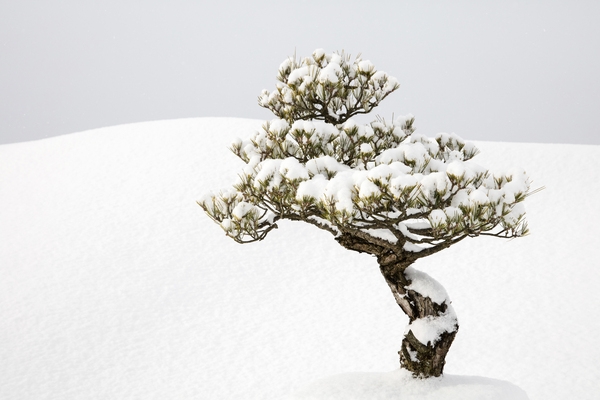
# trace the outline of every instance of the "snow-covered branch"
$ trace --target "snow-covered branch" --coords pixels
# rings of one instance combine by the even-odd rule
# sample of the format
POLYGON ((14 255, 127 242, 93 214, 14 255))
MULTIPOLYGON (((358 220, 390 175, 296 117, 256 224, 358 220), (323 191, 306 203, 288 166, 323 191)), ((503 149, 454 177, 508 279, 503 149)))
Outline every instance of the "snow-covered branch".
POLYGON ((277 88, 271 92, 264 90, 259 97, 259 105, 269 109, 278 117, 291 122, 299 120, 322 120, 335 124, 342 124, 355 115, 368 113, 390 94, 400 87, 396 79, 381 71, 377 71, 371 62, 358 57, 352 61, 349 55, 342 53, 326 54, 322 49, 318 49, 310 56, 298 60, 291 58, 284 61, 279 67, 277 88))

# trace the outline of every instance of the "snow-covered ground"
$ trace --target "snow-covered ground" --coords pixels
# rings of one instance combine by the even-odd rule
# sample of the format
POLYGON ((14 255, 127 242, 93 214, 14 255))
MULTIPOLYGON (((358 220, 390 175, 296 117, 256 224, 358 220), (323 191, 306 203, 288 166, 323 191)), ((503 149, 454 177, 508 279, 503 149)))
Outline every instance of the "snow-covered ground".
POLYGON ((342 249, 329 234, 306 224, 285 222, 263 242, 242 246, 225 237, 194 202, 206 190, 229 186, 242 164, 226 147, 237 136, 248 137, 262 121, 233 119, 190 119, 125 125, 0 147, 0 399, 278 399, 337 388, 359 393, 366 388, 404 387, 404 396, 445 391, 446 399, 459 399, 461 392, 490 383, 515 394, 517 387, 482 377, 510 382, 525 391, 531 400, 596 399, 600 390, 599 308, 600 252, 598 200, 600 196, 600 146, 478 142, 482 153, 474 159, 485 167, 522 166, 534 180, 533 185, 547 188, 526 201, 531 236, 508 241, 483 237, 466 241, 415 264, 444 285, 459 317, 460 330, 447 358, 446 379, 427 383, 429 389, 403 384, 397 354, 407 320, 392 298, 373 258, 342 249))

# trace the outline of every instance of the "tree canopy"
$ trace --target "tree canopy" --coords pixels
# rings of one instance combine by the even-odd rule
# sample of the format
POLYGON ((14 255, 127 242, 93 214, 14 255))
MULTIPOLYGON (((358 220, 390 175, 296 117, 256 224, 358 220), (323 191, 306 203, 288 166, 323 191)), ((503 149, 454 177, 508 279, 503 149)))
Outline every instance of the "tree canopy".
POLYGON ((235 140, 230 149, 246 164, 232 188, 215 193, 207 193, 198 203, 214 221, 220 225, 228 236, 241 243, 262 240, 283 219, 307 222, 332 233, 343 244, 343 237, 355 239, 349 248, 374 254, 384 252, 400 255, 408 261, 432 254, 470 236, 489 235, 504 237, 521 237, 528 232, 522 202, 529 195, 530 181, 523 169, 514 169, 504 172, 491 172, 471 160, 480 152, 475 145, 462 139, 456 134, 441 133, 432 138, 416 133, 413 115, 396 117, 389 121, 379 118, 368 124, 358 124, 351 117, 370 111, 400 86, 396 79, 376 69, 370 61, 350 57, 342 53, 326 54, 318 49, 311 56, 298 60, 291 58, 281 63, 274 92, 263 90, 258 104, 273 111, 277 118, 267 122, 249 138, 235 140))

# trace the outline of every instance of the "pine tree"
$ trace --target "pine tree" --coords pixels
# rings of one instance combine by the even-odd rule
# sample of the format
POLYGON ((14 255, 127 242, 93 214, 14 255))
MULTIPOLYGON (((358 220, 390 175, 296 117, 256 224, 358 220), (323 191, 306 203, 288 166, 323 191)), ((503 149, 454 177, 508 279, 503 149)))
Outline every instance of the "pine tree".
POLYGON ((514 169, 506 173, 493 173, 470 160, 480 151, 473 145, 454 134, 439 134, 433 138, 415 133, 413 115, 402 116, 389 121, 379 118, 366 125, 357 124, 351 117, 369 112, 400 86, 396 79, 376 69, 371 62, 339 53, 328 54, 318 49, 311 56, 298 60, 290 57, 279 68, 275 91, 264 90, 259 97, 259 105, 272 111, 277 118, 267 123, 248 139, 235 141, 230 148, 246 165, 232 189, 206 194, 198 203, 229 237, 240 243, 263 240, 281 219, 306 222, 331 233, 339 244, 348 249, 373 255, 397 303, 410 319, 399 353, 401 366, 420 378, 435 377, 442 375, 446 355, 458 329, 457 318, 443 287, 429 276, 411 266, 419 258, 432 255, 467 238, 483 235, 511 238, 527 235, 523 201, 531 193, 529 179, 523 170, 514 169))

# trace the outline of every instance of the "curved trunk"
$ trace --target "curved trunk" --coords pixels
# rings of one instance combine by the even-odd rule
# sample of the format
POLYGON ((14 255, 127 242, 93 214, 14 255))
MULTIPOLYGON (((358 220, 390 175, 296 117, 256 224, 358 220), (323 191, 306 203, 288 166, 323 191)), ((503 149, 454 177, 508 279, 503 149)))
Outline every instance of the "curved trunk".
POLYGON ((416 377, 422 378, 437 377, 442 375, 446 356, 458 330, 458 322, 450 301, 444 288, 436 281, 428 275, 409 266, 419 257, 402 255, 389 250, 385 241, 361 236, 359 231, 339 235, 336 239, 341 245, 350 250, 376 255, 382 273, 392 292, 397 303, 409 318, 409 325, 406 330, 399 355, 401 367, 410 371, 416 377))
POLYGON ((424 378, 442 376, 446 355, 458 330, 458 323, 449 299, 445 290, 440 284, 428 275, 409 266, 396 264, 384 266, 380 265, 381 271, 392 292, 397 303, 409 318, 409 324, 406 330, 399 355, 401 367, 412 372, 415 377, 424 378))

